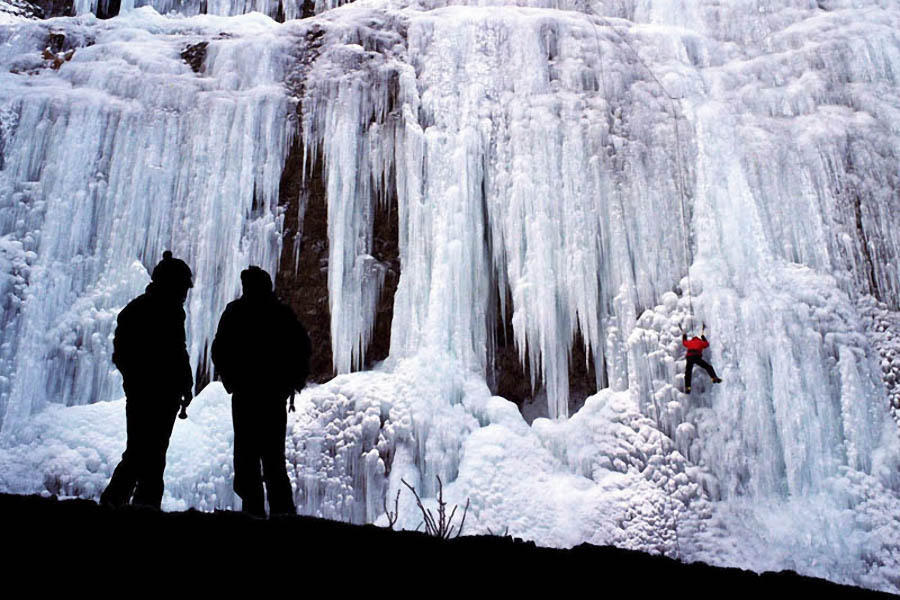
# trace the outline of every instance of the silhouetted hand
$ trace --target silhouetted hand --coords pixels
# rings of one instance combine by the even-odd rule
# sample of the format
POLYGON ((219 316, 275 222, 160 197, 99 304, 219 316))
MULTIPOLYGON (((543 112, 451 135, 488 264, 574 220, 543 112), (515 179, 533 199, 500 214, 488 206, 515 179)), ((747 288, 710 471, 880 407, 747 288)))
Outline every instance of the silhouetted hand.
POLYGON ((178 416, 181 419, 187 419, 187 414, 186 409, 190 404, 192 400, 192 393, 190 389, 188 389, 183 392, 181 400, 181 410, 178 416))

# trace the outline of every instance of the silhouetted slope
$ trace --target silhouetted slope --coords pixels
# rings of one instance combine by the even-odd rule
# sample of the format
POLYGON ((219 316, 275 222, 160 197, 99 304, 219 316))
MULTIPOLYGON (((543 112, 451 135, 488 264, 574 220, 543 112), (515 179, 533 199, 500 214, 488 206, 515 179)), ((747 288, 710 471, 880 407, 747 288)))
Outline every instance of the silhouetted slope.
POLYGON ((63 566, 90 573, 155 572, 150 566, 161 566, 161 582, 185 568, 195 586, 201 576, 214 585, 260 577, 283 585, 301 574, 325 582, 336 576, 339 589, 372 587, 373 592, 394 589, 427 597, 454 588, 484 591, 483 587, 531 585, 585 586, 600 591, 622 586, 643 597, 650 593, 686 591, 694 595, 732 597, 746 593, 813 594, 817 597, 892 597, 886 594, 839 585, 789 572, 757 574, 732 568, 716 568, 701 563, 685 564, 665 557, 614 548, 583 545, 570 550, 549 549, 509 538, 472 535, 444 542, 421 534, 305 517, 256 520, 239 513, 161 512, 141 508, 107 509, 89 501, 0 494, 0 530, 17 550, 3 561, 10 572, 42 565, 52 548, 54 574, 63 566), (236 562, 250 568, 244 572, 221 568, 236 562), (431 591, 412 585, 419 580, 431 581, 431 591), (260 565, 285 571, 259 571, 260 565))

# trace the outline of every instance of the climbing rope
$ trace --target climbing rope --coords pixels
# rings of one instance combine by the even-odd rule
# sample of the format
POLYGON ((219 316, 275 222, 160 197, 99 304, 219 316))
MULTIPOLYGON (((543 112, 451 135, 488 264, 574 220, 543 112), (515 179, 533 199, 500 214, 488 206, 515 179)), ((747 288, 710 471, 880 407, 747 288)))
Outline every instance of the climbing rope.
MULTIPOLYGON (((640 56, 627 38, 615 28, 607 18, 600 14, 594 12, 594 16, 600 20, 604 26, 611 30, 626 45, 637 60, 650 75, 668 99, 671 106, 671 116, 673 121, 676 144, 675 152, 678 175, 677 186, 680 199, 680 209, 683 249, 683 260, 686 268, 687 294, 689 306, 689 330, 693 329, 694 312, 692 298, 693 294, 690 273, 690 267, 693 262, 693 256, 688 243, 688 232, 685 213, 685 183, 683 163, 681 153, 681 138, 679 125, 678 104, 681 99, 671 95, 649 66, 640 56)), ((604 89, 604 96, 608 98, 603 63, 603 56, 600 50, 600 41, 596 25, 590 17, 588 21, 592 26, 596 41, 602 82, 604 89)))

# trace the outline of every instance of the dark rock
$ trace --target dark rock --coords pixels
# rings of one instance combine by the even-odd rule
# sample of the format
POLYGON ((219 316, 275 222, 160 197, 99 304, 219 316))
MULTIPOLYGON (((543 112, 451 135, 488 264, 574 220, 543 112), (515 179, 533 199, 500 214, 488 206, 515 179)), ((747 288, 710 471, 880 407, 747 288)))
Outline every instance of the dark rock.
MULTIPOLYGON (((384 282, 376 309, 376 315, 372 338, 365 355, 365 366, 370 367, 388 357, 390 350, 390 340, 393 317, 394 298, 400 279, 398 203, 396 198, 389 198, 383 203, 379 202, 375 212, 372 256, 386 267, 384 282)), ((396 185, 390 188, 396 190, 396 185)))
POLYGON ((309 381, 324 382, 333 376, 329 297, 328 292, 328 251, 326 190, 321 161, 313 165, 304 182, 302 170, 303 152, 299 136, 291 150, 282 177, 280 191, 282 205, 286 207, 284 227, 285 242, 275 283, 276 294, 293 309, 308 331, 312 344, 312 351, 309 381), (301 206, 305 206, 302 223, 300 223, 301 206))
POLYGON ((0 0, 0 13, 5 13, 24 18, 39 19, 44 18, 44 10, 35 2, 30 2, 27 0, 0 0))
POLYGON ((119 14, 121 4, 121 0, 100 0, 96 9, 96 16, 100 19, 107 19, 115 17, 119 14))
POLYGON ((62 32, 55 32, 51 31, 47 38, 47 49, 54 54, 60 53, 70 48, 66 48, 66 35, 62 32))
POLYGON ((279 23, 285 23, 285 14, 283 5, 283 1, 279 1, 276 13, 274 20, 279 23))
MULTIPOLYGON (((322 161, 316 161, 303 178, 301 135, 296 135, 296 142, 289 155, 280 185, 281 203, 286 209, 284 227, 285 240, 275 284, 276 292, 282 300, 292 307, 309 332, 313 345, 309 380, 319 382, 325 381, 334 376, 331 338, 328 284, 329 244, 327 232, 327 204, 326 185, 322 161)), ((377 306, 372 339, 366 351, 365 367, 369 368, 376 362, 387 358, 390 348, 390 334, 393 317, 393 302, 400 275, 398 218, 396 198, 377 203, 374 223, 372 256, 385 267, 385 279, 377 306)))
POLYGON ((43 14, 43 18, 64 17, 70 17, 75 16, 74 0, 32 0, 32 4, 39 6, 43 14))
POLYGON ((302 145, 302 100, 305 95, 306 73, 318 56, 323 42, 324 30, 314 25, 306 34, 296 57, 297 71, 289 75, 286 83, 297 103, 293 122, 297 130, 281 178, 279 203, 285 210, 285 219, 283 228, 284 242, 275 281, 275 290, 280 299, 291 306, 308 331, 312 344, 312 351, 309 381, 324 382, 334 376, 330 324, 330 312, 327 277, 328 266, 327 201, 324 166, 320 159, 306 165, 306 173, 304 178, 304 153, 302 145))
POLYGON ((203 68, 203 63, 207 54, 208 41, 204 41, 198 43, 189 45, 181 52, 180 56, 192 69, 196 73, 200 73, 203 68))

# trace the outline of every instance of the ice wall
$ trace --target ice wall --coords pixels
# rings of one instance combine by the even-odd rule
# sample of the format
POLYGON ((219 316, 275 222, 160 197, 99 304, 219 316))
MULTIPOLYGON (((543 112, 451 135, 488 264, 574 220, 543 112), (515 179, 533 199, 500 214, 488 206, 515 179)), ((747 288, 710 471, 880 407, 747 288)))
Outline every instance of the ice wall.
MULTIPOLYGON (((395 357, 435 343, 483 370, 495 315, 511 309, 517 346, 547 389, 551 415, 566 412, 568 349, 580 329, 602 387, 613 368, 627 374, 627 363, 604 360, 611 330, 626 338, 636 315, 677 284, 692 262, 740 290, 759 277, 762 290, 772 285, 770 274, 796 262, 833 277, 850 302, 859 294, 875 294, 896 309, 898 241, 896 234, 896 137, 890 136, 895 108, 872 91, 891 84, 897 49, 892 13, 875 9, 864 13, 872 22, 868 29, 849 14, 832 14, 800 4, 753 6, 760 19, 748 19, 751 5, 739 2, 727 14, 698 2, 700 31, 659 29, 671 12, 643 5, 626 12, 654 22, 632 30, 627 22, 573 12, 508 8, 445 8, 410 16, 405 49, 382 50, 372 27, 353 30, 361 39, 326 52, 315 69, 330 74, 338 63, 342 85, 311 86, 306 145, 317 153, 316 136, 328 141, 324 153, 331 183, 355 198, 357 182, 384 180, 383 172, 397 173, 403 272, 394 309, 402 316, 391 340, 395 357), (702 35, 710 19, 788 29, 752 45, 752 31, 727 30, 723 41, 702 35), (367 100, 351 91, 349 81, 361 82, 373 99, 350 115, 343 107, 367 100), (360 66, 348 69, 344 53, 358 53, 360 66), (508 287, 514 305, 496 307, 508 287), (390 115, 383 116, 385 102, 396 103, 390 115), (854 28, 866 28, 870 36, 854 36, 854 28), (812 41, 793 51, 801 37, 812 41), (760 157, 778 157, 765 166, 760 157)), ((342 253, 346 240, 362 244, 357 257, 368 251, 355 218, 332 240, 342 253)), ((337 312, 367 286, 345 267, 343 303, 331 302, 337 312)), ((346 343, 364 337, 366 318, 346 343)), ((347 199, 331 205, 341 211, 347 199)))
MULTIPOLYGON (((353 33, 323 55, 311 77, 330 82, 309 92, 330 98, 305 104, 309 152, 323 152, 330 184, 397 177, 402 274, 395 302, 392 360, 428 350, 484 372, 495 317, 508 309, 520 353, 547 391, 550 416, 565 415, 569 351, 579 329, 603 386, 627 390, 684 453, 713 474, 713 497, 789 497, 821 492, 844 470, 872 474, 887 488, 897 487, 897 432, 890 420, 882 356, 857 304, 873 294, 894 312, 898 306, 896 78, 898 60, 897 11, 874 6, 853 10, 800 3, 691 3, 692 20, 660 3, 618 8, 643 24, 571 11, 455 6, 408 14, 405 49, 383 44, 385 19, 362 4, 334 12, 353 33), (696 330, 702 321, 714 332, 711 356, 726 383, 692 398, 680 393, 679 326, 696 330), (346 125, 349 79, 376 90, 356 128, 346 125), (508 285, 513 305, 497 306, 508 285), (335 64, 342 84, 331 84, 335 64)), ((361 239, 355 219, 331 236, 333 257, 361 239)), ((362 297, 366 282, 346 267, 339 275, 345 298, 362 297)), ((364 336, 364 319, 353 337, 364 336)))
MULTIPOLYGON (((581 331, 603 378, 601 329, 611 312, 611 296, 626 288, 635 302, 647 304, 673 285, 686 267, 680 230, 659 219, 632 218, 632 214, 680 211, 671 103, 652 89, 656 86, 631 54, 616 53, 615 33, 598 29, 578 14, 501 8, 472 11, 450 8, 427 13, 409 21, 405 46, 379 41, 386 35, 372 26, 353 33, 363 40, 326 51, 311 74, 310 101, 304 103, 308 149, 322 153, 328 166, 330 218, 359 196, 357 187, 393 175, 399 209, 402 275, 395 303, 392 357, 409 356, 424 347, 440 348, 484 373, 496 315, 510 310, 521 355, 547 386, 552 415, 566 413, 568 350, 577 328, 581 331), (658 262, 632 269, 630 254, 659 256, 658 262), (514 306, 499 306, 495 297, 505 298, 508 285, 514 306), (356 53, 360 67, 347 68, 347 56, 356 53), (371 96, 367 109, 346 111, 371 96), (625 167, 634 168, 633 178, 621 176, 625 167), (655 176, 660 186, 644 186, 645 181, 655 176), (632 102, 635 93, 647 104, 632 102), (667 171, 650 174, 661 164, 667 171)), ((330 264, 333 321, 353 323, 334 314, 360 315, 353 300, 366 285, 349 270, 350 257, 330 264)), ((341 257, 352 244, 363 244, 357 255, 370 251, 358 232, 362 216, 372 211, 353 210, 353 218, 330 236, 333 257, 341 257)), ((345 371, 350 361, 339 359, 344 338, 336 336, 336 365, 345 371)))
MULTIPOLYGON (((258 14, 237 19, 160 17, 144 6, 103 24, 90 17, 5 28, 3 104, 0 113, 3 305, 2 385, 8 386, 4 488, 94 495, 116 460, 112 444, 61 433, 95 407, 40 410, 48 401, 70 404, 108 398, 119 382, 106 359, 114 314, 146 282, 147 270, 168 245, 187 258, 199 277, 190 304, 192 359, 198 363, 222 305, 236 293, 237 272, 246 261, 275 266, 281 223, 276 203, 280 171, 323 166, 328 206, 328 282, 334 367, 342 375, 305 393, 290 428, 288 456, 298 502, 305 513, 362 522, 377 520, 405 477, 429 497, 440 474, 453 501, 473 500, 473 526, 565 546, 588 540, 761 568, 791 568, 884 589, 896 589, 900 444, 889 406, 896 401, 900 348, 892 331, 900 316, 900 201, 898 197, 900 13, 892 3, 775 1, 445 2, 359 1, 280 27, 258 14), (374 373, 351 373, 363 365, 384 275, 372 249, 375 213, 396 202, 401 272, 394 303, 390 358, 374 373), (485 383, 497 323, 509 315, 515 343, 551 418, 527 426, 510 403, 490 395, 485 383), (707 355, 725 381, 716 387, 698 372, 693 396, 682 394, 680 327, 695 330, 704 321, 713 345, 707 355), (571 346, 580 335, 600 389, 576 415, 567 415, 571 346), (52 27, 65 29, 76 54, 55 72, 39 55, 52 27), (210 42, 197 74, 178 54, 199 41, 210 42), (284 164, 294 134, 302 135, 303 164, 284 164), (47 461, 46 437, 60 437, 66 461, 47 461), (147 189, 166 202, 147 202, 147 189)), ((213 385, 198 402, 200 447, 182 438, 167 506, 230 507, 223 393, 213 385)))
POLYGON ((107 0, 75 0, 75 12, 79 15, 91 13, 109 16, 124 14, 142 6, 149 6, 161 14, 176 14, 190 16, 206 14, 221 16, 232 16, 258 12, 280 21, 297 19, 321 13, 346 3, 351 0, 121 0, 115 13, 114 2, 107 0))
POLYGON ((75 49, 71 60, 55 71, 41 55, 54 24, 41 22, 2 29, 0 104, 2 163, 0 174, 0 227, 3 259, 2 358, 0 365, 0 410, 4 432, 49 402, 73 405, 117 398, 121 379, 109 361, 116 313, 149 282, 149 272, 168 248, 193 268, 196 283, 187 304, 191 364, 199 365, 224 304, 239 294, 239 270, 251 262, 272 269, 280 258, 280 216, 277 207, 280 176, 292 133, 284 121, 292 107, 281 85, 285 57, 266 17, 246 19, 237 27, 223 20, 196 21, 188 28, 142 9, 109 26, 89 16, 65 23, 62 53, 75 49), (201 72, 196 74, 180 55, 186 46, 212 37, 201 72))

